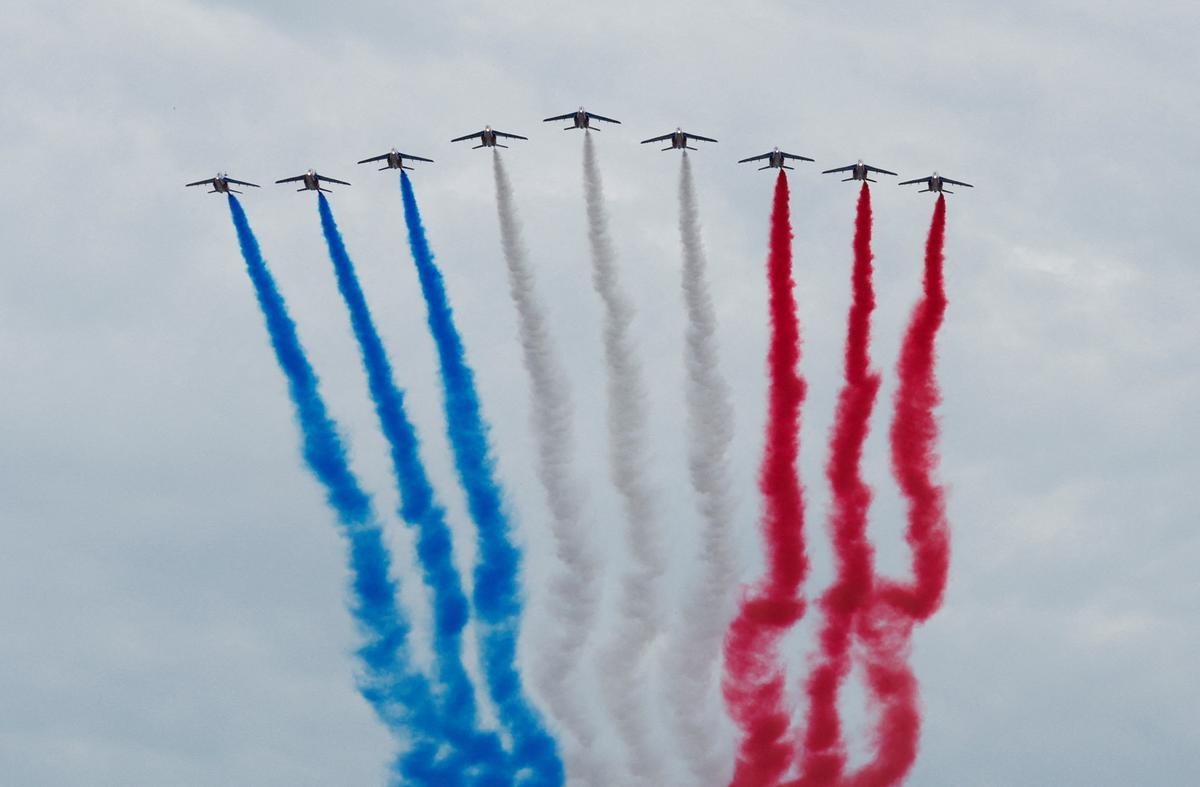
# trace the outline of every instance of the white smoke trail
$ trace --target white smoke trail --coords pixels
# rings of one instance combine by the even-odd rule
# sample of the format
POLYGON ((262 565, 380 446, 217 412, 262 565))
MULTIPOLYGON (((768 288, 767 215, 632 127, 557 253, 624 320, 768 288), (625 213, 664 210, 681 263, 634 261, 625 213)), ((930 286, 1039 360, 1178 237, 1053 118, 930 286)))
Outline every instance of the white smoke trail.
POLYGON ((707 265, 702 244, 696 197, 689 158, 683 154, 679 187, 680 227, 683 255, 683 288, 688 319, 686 343, 688 430, 691 481, 703 520, 701 570, 698 587, 690 594, 667 652, 669 661, 664 670, 668 705, 673 717, 673 727, 694 785, 726 785, 732 776, 733 752, 722 736, 718 695, 720 657, 725 631, 736 607, 736 574, 731 539, 732 506, 729 489, 728 451, 733 432, 733 416, 729 388, 718 367, 715 313, 706 278, 707 265))
POLYGON ((633 350, 630 333, 633 309, 621 287, 604 204, 603 187, 591 134, 584 134, 584 185, 592 259, 593 284, 604 305, 604 346, 607 369, 609 456, 612 479, 623 501, 626 518, 625 541, 632 564, 621 580, 619 621, 613 637, 604 649, 599 672, 606 701, 620 738, 629 755, 622 784, 658 786, 664 784, 661 751, 655 744, 646 684, 650 647, 661 630, 659 579, 666 568, 653 498, 646 482, 645 409, 641 366, 633 350))
POLYGON ((504 257, 508 270, 511 296, 516 307, 524 364, 531 379, 532 423, 538 450, 538 474, 546 495, 559 566, 550 583, 550 601, 554 622, 552 642, 539 652, 539 668, 535 680, 552 714, 575 741, 564 746, 564 758, 571 784, 612 785, 607 761, 597 752, 595 724, 585 709, 575 678, 588 635, 594 627, 597 608, 597 566, 582 513, 583 499, 573 468, 572 404, 567 382, 551 343, 543 307, 538 298, 516 214, 511 185, 498 152, 493 159, 498 213, 504 257))

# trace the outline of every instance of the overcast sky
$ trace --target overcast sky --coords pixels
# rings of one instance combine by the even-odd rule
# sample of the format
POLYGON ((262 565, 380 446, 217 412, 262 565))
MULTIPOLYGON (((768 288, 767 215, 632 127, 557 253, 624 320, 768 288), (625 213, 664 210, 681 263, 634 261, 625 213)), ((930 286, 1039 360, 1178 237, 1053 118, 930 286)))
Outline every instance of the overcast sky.
MULTIPOLYGON (((528 395, 500 251, 488 154, 447 141, 488 124, 531 137, 505 153, 537 276, 574 388, 581 455, 610 579, 620 571, 619 506, 606 474, 600 304, 591 287, 581 188, 581 137, 539 119, 584 105, 624 122, 597 137, 623 277, 638 309, 639 350, 652 380, 653 479, 670 527, 672 610, 695 567, 697 516, 686 480, 676 159, 636 143, 679 126, 721 140, 693 155, 721 334, 722 364, 735 392, 738 541, 746 580, 761 566, 754 481, 765 413, 765 247, 772 176, 733 162, 776 146, 817 159, 791 173, 797 284, 810 395, 803 415, 802 476, 808 486, 813 595, 830 577, 822 467, 844 341, 854 187, 815 173, 862 158, 912 178, 936 170, 977 185, 949 199, 947 253, 949 310, 940 342, 942 477, 948 486, 954 550, 946 605, 914 638, 926 723, 912 785, 1194 785, 1200 776, 1200 611, 1198 302, 1196 193, 1200 11, 1190 2, 839 3, 532 2, 362 3, 18 0, 0 19, 0 233, 6 248, 0 281, 0 778, 13 785, 364 785, 381 783, 393 746, 353 687, 355 632, 344 607, 345 555, 318 486, 301 467, 297 432, 223 201, 181 186, 219 171, 264 185, 311 167, 354 183, 331 200, 425 443, 424 455, 452 513, 461 565, 471 565, 470 529, 444 437, 436 362, 404 233, 396 178, 352 163, 395 147, 433 159, 413 179, 479 383, 500 466, 527 551, 525 653, 537 648, 545 617, 544 576, 554 567, 528 424, 528 395)), ((362 475, 384 513, 396 506, 385 452, 310 196, 268 185, 243 199, 362 475)), ((884 570, 904 571, 903 510, 886 462, 886 432, 899 336, 918 290, 922 246, 933 200, 883 182, 875 190, 878 306, 872 352, 886 379, 865 466, 877 496, 871 525, 884 570)), ((412 564, 408 535, 389 519, 400 570, 412 564)), ((800 667, 811 643, 810 619, 789 649, 800 667)), ((424 615, 418 582, 407 581, 408 600, 424 615)))

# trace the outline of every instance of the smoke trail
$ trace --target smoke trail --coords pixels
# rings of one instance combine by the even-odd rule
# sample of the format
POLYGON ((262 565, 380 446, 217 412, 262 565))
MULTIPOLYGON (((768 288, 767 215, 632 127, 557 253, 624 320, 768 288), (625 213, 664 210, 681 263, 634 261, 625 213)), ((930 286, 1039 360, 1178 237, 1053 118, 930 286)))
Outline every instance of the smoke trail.
MULTIPOLYGON (((655 747, 645 683, 650 646, 662 628, 659 583, 665 564, 653 498, 646 481, 645 408, 641 366, 634 352, 630 332, 634 310, 620 284, 615 252, 610 238, 602 182, 591 134, 585 134, 583 172, 591 251, 593 285, 604 306, 604 340, 608 395, 609 460, 612 479, 623 500, 626 522, 625 539, 632 566, 623 575, 619 602, 621 614, 614 637, 606 646, 600 673, 605 697, 622 742, 629 754, 625 784, 663 785, 664 781, 659 752, 655 747)), ((611 778, 596 785, 614 783, 611 778)))
POLYGON ((769 403, 766 442, 760 478, 765 507, 763 525, 767 554, 767 574, 744 599, 727 635, 725 693, 728 709, 743 733, 734 778, 734 785, 775 785, 792 762, 792 748, 784 743, 791 715, 785 696, 785 669, 778 651, 778 642, 805 612, 801 588, 807 569, 803 535, 803 493, 797 466, 801 406, 807 389, 797 370, 800 350, 799 325, 793 287, 789 196, 786 175, 782 170, 777 178, 772 215, 768 272, 770 288, 771 341, 769 353, 769 403))
MULTIPOLYGON (((475 692, 462 660, 462 636, 470 613, 453 557, 451 532, 419 454, 419 439, 405 411, 404 396, 394 381, 393 371, 325 196, 321 194, 318 200, 320 219, 341 294, 347 306, 368 379, 370 393, 387 442, 401 499, 400 517, 417 529, 417 550, 423 570, 423 578, 432 595, 435 614, 434 646, 436 671, 441 687, 442 701, 447 720, 487 779, 499 779, 507 766, 498 735, 479 729, 475 692)), ((509 581, 515 593, 515 570, 509 581)), ((507 558, 510 565, 516 565, 515 554, 507 558)), ((502 723, 510 720, 501 713, 502 723)))
POLYGON ((733 411, 729 390, 718 364, 717 323, 707 279, 707 261, 703 249, 696 196, 689 157, 683 153, 679 185, 680 216, 679 221, 683 258, 682 285, 688 322, 685 348, 690 478, 702 519, 699 583, 688 595, 674 632, 664 668, 665 687, 677 737, 681 742, 695 785, 725 784, 729 781, 731 755, 721 742, 718 676, 724 632, 734 612, 736 575, 731 538, 732 505, 729 490, 728 451, 733 432, 733 411))
POLYGON ((539 769, 543 783, 553 782, 560 766, 545 761, 557 758, 551 740, 525 698, 517 665, 517 639, 522 606, 518 583, 521 555, 511 542, 511 528, 487 439, 488 427, 484 419, 472 369, 467 362, 462 339, 456 327, 442 276, 428 242, 410 178, 401 172, 401 190, 410 245, 427 308, 427 321, 436 345, 441 371, 448 436, 454 455, 456 469, 467 496, 469 510, 478 528, 479 555, 475 570, 474 603, 479 620, 486 678, 492 699, 500 709, 500 715, 515 736, 518 768, 523 765, 539 769))
POLYGON ((871 596, 874 552, 867 538, 868 513, 872 494, 861 476, 860 465, 872 410, 880 384, 880 375, 871 371, 869 352, 871 314, 875 305, 871 244, 872 217, 869 186, 864 181, 858 198, 853 246, 852 301, 849 312, 845 354, 845 382, 839 396, 826 473, 833 492, 833 504, 828 523, 834 546, 837 578, 819 601, 824 617, 819 637, 820 653, 805 683, 809 704, 803 742, 803 754, 797 786, 833 785, 842 776, 847 756, 837 707, 839 691, 850 670, 850 646, 856 618, 871 596))
POLYGON ((516 307, 524 364, 530 377, 533 405, 531 418, 538 449, 538 472, 551 512, 551 527, 561 568, 551 581, 550 596, 555 623, 553 639, 540 655, 539 687, 554 715, 581 746, 572 760, 572 773, 598 773, 594 759, 585 759, 595 733, 581 697, 572 681, 597 613, 597 566, 582 518, 582 497, 572 467, 573 438, 571 426, 572 406, 567 383, 552 346, 542 305, 537 296, 515 209, 512 188, 497 150, 493 163, 502 246, 509 277, 510 294, 516 307))
POLYGON ((943 278, 945 219, 945 199, 938 195, 926 247, 922 298, 915 307, 904 339, 897 368, 900 382, 896 393, 890 437, 893 473, 908 503, 907 541, 912 551, 912 583, 876 579, 876 589, 869 613, 861 617, 858 628, 867 650, 867 675, 872 705, 878 717, 873 761, 850 778, 849 784, 871 787, 900 783, 916 759, 920 729, 917 683, 908 663, 912 626, 928 619, 940 606, 947 581, 949 561, 949 527, 945 511, 943 489, 933 479, 937 463, 936 445, 938 430, 934 410, 940 400, 935 373, 936 339, 947 305, 943 278))
POLYGON ((456 763, 437 763, 441 723, 428 682, 410 665, 407 642, 410 626, 395 601, 396 587, 390 576, 390 558, 369 496, 362 490, 347 463, 344 447, 318 389, 318 379, 308 361, 282 297, 267 266, 239 201, 230 193, 229 205, 242 253, 262 311, 278 363, 287 377, 290 395, 303 436, 303 455, 311 472, 325 488, 328 503, 334 509, 348 543, 353 595, 351 610, 366 643, 357 651, 365 672, 359 679, 359 690, 394 734, 412 748, 398 760, 398 775, 411 784, 460 784, 456 763))

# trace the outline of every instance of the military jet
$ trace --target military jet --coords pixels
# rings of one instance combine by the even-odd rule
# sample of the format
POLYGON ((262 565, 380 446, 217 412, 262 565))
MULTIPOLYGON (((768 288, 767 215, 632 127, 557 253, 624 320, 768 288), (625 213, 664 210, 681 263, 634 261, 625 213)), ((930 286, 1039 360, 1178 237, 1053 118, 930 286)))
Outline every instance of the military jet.
POLYGON ((814 159, 784 152, 776 146, 771 152, 757 156, 755 156, 740 160, 738 163, 744 163, 762 160, 767 160, 767 164, 759 169, 759 171, 772 168, 795 169, 785 164, 786 160, 800 160, 813 162, 814 159))
POLYGON ((243 192, 231 188, 230 184, 240 185, 258 188, 259 186, 255 184, 238 180, 228 177, 227 173, 218 173, 215 177, 208 179, 186 184, 186 187, 209 185, 213 188, 206 193, 241 193, 243 192))
MULTIPOLYGON (((582 128, 584 131, 593 129, 590 122, 592 119, 616 124, 620 124, 620 121, 588 112, 581 106, 577 111, 563 115, 547 118, 542 122, 548 122, 565 120, 569 120, 573 121, 573 125, 564 128, 564 130, 570 130, 582 128)), ((599 131, 599 126, 594 128, 599 131)))
POLYGON ((944 184, 950 184, 973 188, 972 184, 954 180, 939 175, 935 171, 931 176, 916 179, 899 183, 898 185, 911 185, 919 183, 926 183, 926 188, 919 190, 918 193, 931 192, 951 194, 955 192, 944 189, 944 184))
POLYGON ((891 175, 895 176, 897 173, 868 165, 859 160, 856 164, 824 171, 822 174, 828 174, 844 172, 852 172, 851 176, 842 180, 842 182, 847 182, 853 180, 860 180, 872 182, 878 182, 867 176, 871 173, 877 173, 891 175))
POLYGON ((357 163, 362 164, 381 161, 386 161, 385 165, 378 170, 383 171, 389 169, 397 169, 412 170, 413 168, 405 165, 405 161, 420 161, 430 163, 434 163, 430 159, 399 152, 393 147, 388 153, 362 160, 357 163))
POLYGON ((486 126, 479 132, 452 139, 451 142, 456 142, 463 141, 475 138, 480 138, 480 144, 471 149, 477 149, 485 147, 500 147, 507 148, 507 145, 500 144, 497 140, 499 137, 526 140, 529 138, 523 136, 494 130, 490 126, 486 126))
POLYGON ((329 192, 331 191, 319 185, 324 182, 335 183, 348 186, 352 185, 347 182, 320 175, 314 169, 309 169, 304 174, 293 177, 277 180, 277 184, 296 182, 303 182, 303 186, 296 191, 314 190, 329 192))
POLYGON ((696 140, 716 143, 717 140, 684 131, 678 127, 674 132, 642 141, 642 144, 661 141, 670 141, 670 146, 662 149, 664 151, 675 149, 683 149, 698 150, 688 144, 689 140, 696 140))

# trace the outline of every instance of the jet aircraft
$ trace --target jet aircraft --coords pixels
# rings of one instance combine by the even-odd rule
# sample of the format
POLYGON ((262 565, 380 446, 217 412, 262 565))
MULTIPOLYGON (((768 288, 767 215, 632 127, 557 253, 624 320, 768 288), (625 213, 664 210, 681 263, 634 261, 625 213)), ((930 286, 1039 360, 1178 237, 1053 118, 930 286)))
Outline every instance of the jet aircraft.
POLYGON ((785 164, 786 160, 800 160, 812 162, 814 159, 784 152, 776 146, 771 152, 757 156, 755 156, 740 160, 738 163, 744 163, 762 160, 767 160, 767 164, 759 169, 759 171, 772 168, 795 169, 785 164))
POLYGON ((227 173, 218 173, 215 177, 208 179, 186 184, 186 187, 209 185, 213 188, 206 193, 243 193, 235 189, 230 188, 230 184, 240 185, 258 188, 257 184, 250 183, 238 180, 228 177, 227 173))
POLYGON ((925 177, 899 183, 898 185, 910 185, 920 183, 926 184, 926 188, 919 190, 918 193, 931 192, 950 194, 955 193, 944 188, 944 184, 950 184, 973 188, 972 184, 970 184, 941 176, 935 172, 931 176, 925 177))
POLYGON ((877 173, 891 175, 895 176, 897 173, 868 165, 861 160, 855 164, 824 171, 822 174, 828 174, 844 172, 852 172, 851 176, 842 181, 860 180, 872 182, 878 182, 869 177, 869 173, 877 173))
POLYGON ((358 164, 362 164, 381 161, 386 162, 384 166, 379 169, 379 171, 390 169, 399 169, 412 170, 413 168, 405 165, 405 160, 432 163, 434 162, 430 159, 399 152, 393 147, 389 152, 384 154, 359 161, 358 164))
POLYGON ((642 144, 661 141, 670 141, 670 146, 662 149, 663 151, 675 149, 683 149, 698 150, 688 144, 689 140, 696 140, 716 143, 717 140, 684 131, 678 127, 674 132, 642 141, 642 144))
POLYGON ((471 149, 477 149, 485 147, 500 147, 507 148, 507 145, 500 144, 497 140, 500 137, 524 140, 529 139, 523 136, 494 130, 489 126, 485 126, 484 129, 478 132, 453 139, 450 142, 458 142, 476 138, 480 138, 480 144, 471 149))
MULTIPOLYGON (((592 119, 616 124, 620 124, 620 121, 588 112, 581 106, 577 111, 563 115, 547 118, 542 122, 548 122, 564 120, 569 120, 573 121, 573 125, 564 128, 564 130, 582 129, 589 130, 593 128, 590 122, 592 119)), ((597 131, 600 127, 595 127, 597 131)))
POLYGON ((293 182, 303 182, 303 186, 296 191, 314 190, 330 192, 330 190, 322 187, 321 183, 326 182, 335 183, 348 186, 352 185, 347 182, 320 175, 314 169, 309 169, 304 174, 293 177, 277 180, 277 184, 293 182))

